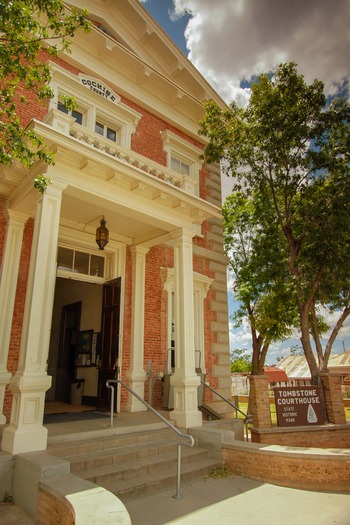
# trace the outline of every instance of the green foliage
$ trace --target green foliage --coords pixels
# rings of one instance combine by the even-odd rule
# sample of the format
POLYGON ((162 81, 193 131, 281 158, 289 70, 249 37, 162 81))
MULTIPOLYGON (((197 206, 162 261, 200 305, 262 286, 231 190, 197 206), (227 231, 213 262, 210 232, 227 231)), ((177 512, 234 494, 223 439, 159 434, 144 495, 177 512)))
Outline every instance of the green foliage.
POLYGON ((2 501, 5 503, 13 503, 13 497, 6 492, 4 497, 2 501))
POLYGON ((234 281, 233 288, 236 300, 239 301, 240 306, 233 316, 235 327, 239 327, 245 318, 249 321, 252 337, 252 374, 262 374, 265 359, 270 343, 288 337, 297 315, 296 309, 291 300, 292 290, 287 286, 288 278, 288 273, 285 268, 280 262, 282 255, 287 260, 287 253, 283 253, 283 238, 271 215, 271 208, 265 208, 264 202, 259 198, 259 194, 245 194, 240 190, 228 197, 223 207, 225 249, 229 259, 234 281), (267 228, 260 227, 263 216, 267 228), (280 257, 275 258, 278 252, 280 257))
POLYGON ((208 476, 210 478, 216 479, 225 478, 231 475, 232 475, 232 473, 230 469, 227 465, 221 465, 221 466, 214 468, 211 470, 208 476))
POLYGON ((300 330, 302 346, 314 380, 326 368, 332 345, 345 319, 350 313, 350 223, 348 209, 350 198, 350 106, 345 100, 337 99, 327 106, 322 82, 315 79, 309 86, 297 70, 296 63, 280 64, 272 78, 262 74, 254 85, 248 107, 240 110, 233 102, 227 110, 210 100, 205 105, 206 112, 199 131, 210 139, 204 155, 208 161, 221 161, 227 173, 235 178, 234 194, 228 198, 223 209, 225 229, 226 248, 234 276, 234 292, 242 306, 235 318, 239 323, 245 315, 250 323, 253 342, 253 371, 254 367, 254 343, 261 356, 263 346, 256 343, 285 337, 292 326, 300 330), (328 328, 325 322, 325 311, 338 312, 339 317, 324 348, 321 343, 321 336, 328 328))
POLYGON ((247 350, 235 349, 230 352, 231 369, 231 373, 247 373, 251 371, 252 365, 251 360, 251 355, 247 354, 247 350))
MULTIPOLYGON (((34 98, 43 103, 52 98, 53 94, 49 86, 51 77, 47 58, 51 56, 57 56, 60 51, 70 52, 71 39, 80 27, 85 31, 89 31, 90 23, 86 18, 87 11, 80 12, 75 8, 68 9, 62 0, 0 0, 0 79, 0 164, 10 164, 15 160, 24 166, 30 168, 38 159, 52 165, 54 161, 53 155, 45 147, 42 138, 29 128, 24 128, 18 114, 18 107, 22 104, 29 104, 34 98)), ((43 188, 42 183, 39 188, 43 188)))
POLYGON ((34 183, 33 184, 35 189, 37 189, 40 193, 44 193, 48 185, 52 183, 52 181, 47 177, 43 176, 39 176, 34 179, 34 183))

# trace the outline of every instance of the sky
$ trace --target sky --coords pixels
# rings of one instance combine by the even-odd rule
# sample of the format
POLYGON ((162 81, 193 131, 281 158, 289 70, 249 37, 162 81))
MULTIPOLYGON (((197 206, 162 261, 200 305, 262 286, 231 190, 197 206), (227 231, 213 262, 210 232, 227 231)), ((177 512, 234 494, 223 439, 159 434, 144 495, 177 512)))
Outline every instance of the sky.
MULTIPOLYGON (((344 94, 349 95, 350 65, 350 0, 139 0, 223 99, 227 104, 234 100, 240 106, 246 106, 250 93, 249 82, 260 73, 272 71, 279 63, 293 61, 297 63, 299 71, 310 84, 316 77, 324 82, 326 95, 344 94)), ((234 330, 231 323, 230 328, 230 348, 251 348, 251 339, 248 324, 234 330)), ((276 358, 288 354, 290 346, 301 345, 296 333, 288 342, 272 344, 267 359, 267 364, 276 364, 276 358)), ((334 346, 334 353, 342 352, 350 347, 350 319, 347 319, 334 346)), ((229 292, 229 308, 231 313, 236 308, 233 293, 229 292)), ((230 179, 223 178, 224 194, 230 193, 230 179)))

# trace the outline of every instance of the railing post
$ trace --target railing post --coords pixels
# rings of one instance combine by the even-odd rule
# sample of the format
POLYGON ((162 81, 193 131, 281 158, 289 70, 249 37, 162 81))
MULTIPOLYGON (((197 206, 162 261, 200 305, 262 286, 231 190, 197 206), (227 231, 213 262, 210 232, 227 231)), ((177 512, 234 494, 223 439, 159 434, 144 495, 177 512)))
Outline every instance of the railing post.
POLYGON ((115 392, 114 386, 110 384, 110 380, 107 380, 106 385, 106 387, 111 389, 111 401, 110 420, 110 427, 113 427, 114 419, 114 390, 115 392))
POLYGON ((194 439, 192 435, 183 433, 167 420, 148 403, 138 395, 138 394, 122 381, 119 379, 111 379, 106 381, 106 387, 112 389, 111 396, 111 422, 110 426, 113 427, 113 418, 114 396, 114 386, 112 386, 112 383, 119 384, 123 386, 128 391, 133 395, 170 428, 178 434, 181 438, 185 438, 190 440, 190 444, 182 443, 178 443, 177 468, 177 474, 176 493, 173 497, 176 499, 180 499, 183 497, 180 493, 181 467, 181 445, 192 447, 195 443, 194 439))
POLYGON ((175 499, 182 499, 183 497, 180 493, 180 487, 181 467, 181 444, 178 444, 177 461, 177 477, 176 490, 176 494, 172 497, 175 499))
POLYGON ((244 413, 243 411, 239 409, 239 407, 223 396, 208 384, 205 381, 201 380, 201 383, 210 390, 223 400, 226 402, 235 409, 236 413, 236 419, 239 411, 245 418, 244 423, 246 431, 246 441, 249 441, 248 430, 248 424, 251 422, 252 416, 244 413))

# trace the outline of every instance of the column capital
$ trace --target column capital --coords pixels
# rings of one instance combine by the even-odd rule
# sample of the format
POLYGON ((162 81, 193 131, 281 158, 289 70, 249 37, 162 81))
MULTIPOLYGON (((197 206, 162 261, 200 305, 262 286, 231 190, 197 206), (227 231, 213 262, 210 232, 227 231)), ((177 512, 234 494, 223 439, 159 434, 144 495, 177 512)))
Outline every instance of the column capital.
POLYGON ((132 245, 130 249, 132 256, 140 256, 144 255, 144 256, 149 252, 149 248, 141 245, 132 245))
POLYGON ((14 222, 15 222, 20 225, 24 225, 30 216, 30 215, 11 209, 8 209, 7 212, 9 221, 14 222))
POLYGON ((179 228, 171 232, 171 236, 174 241, 174 242, 183 240, 184 241, 192 242, 192 240, 196 235, 196 234, 193 229, 189 228, 179 228))

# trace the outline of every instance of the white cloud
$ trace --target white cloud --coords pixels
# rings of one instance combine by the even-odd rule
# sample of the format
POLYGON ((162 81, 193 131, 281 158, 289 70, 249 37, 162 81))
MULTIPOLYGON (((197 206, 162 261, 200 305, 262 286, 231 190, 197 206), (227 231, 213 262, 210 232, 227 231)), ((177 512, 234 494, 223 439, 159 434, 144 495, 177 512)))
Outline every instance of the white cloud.
POLYGON ((260 2, 252 0, 174 0, 175 14, 191 13, 191 17, 186 30, 187 45, 189 49, 189 58, 227 102, 234 99, 243 105, 249 96, 248 92, 240 88, 240 81, 273 69, 282 61, 295 61, 309 83, 316 77, 324 82, 328 93, 334 91, 335 83, 340 83, 349 78, 350 72, 349 54, 350 34, 348 28, 350 16, 350 2, 346 0, 307 0, 296 0, 289 2, 278 0, 267 0, 260 2))

